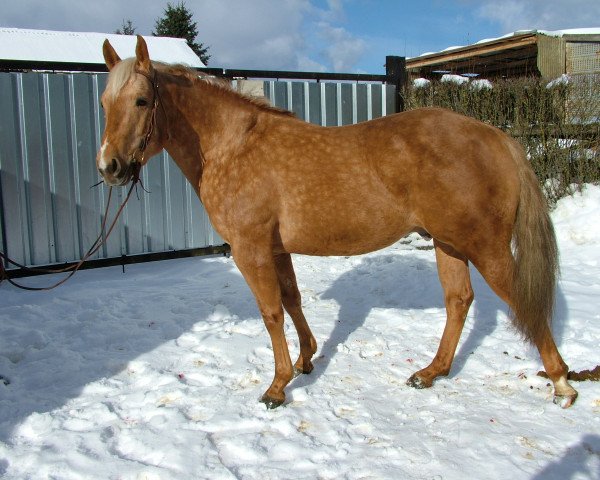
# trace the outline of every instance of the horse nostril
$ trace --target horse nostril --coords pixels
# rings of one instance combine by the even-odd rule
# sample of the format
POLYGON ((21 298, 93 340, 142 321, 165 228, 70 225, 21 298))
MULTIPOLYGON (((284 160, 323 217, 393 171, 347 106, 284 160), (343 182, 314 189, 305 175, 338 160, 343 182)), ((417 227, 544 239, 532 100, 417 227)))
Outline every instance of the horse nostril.
POLYGON ((120 170, 120 166, 119 162, 116 158, 112 158, 110 162, 103 165, 99 165, 99 170, 100 174, 104 177, 109 176, 116 177, 120 170))
POLYGON ((102 174, 111 175, 116 175, 119 169, 119 164, 117 158, 112 158, 114 159, 111 159, 110 163, 100 169, 102 174))

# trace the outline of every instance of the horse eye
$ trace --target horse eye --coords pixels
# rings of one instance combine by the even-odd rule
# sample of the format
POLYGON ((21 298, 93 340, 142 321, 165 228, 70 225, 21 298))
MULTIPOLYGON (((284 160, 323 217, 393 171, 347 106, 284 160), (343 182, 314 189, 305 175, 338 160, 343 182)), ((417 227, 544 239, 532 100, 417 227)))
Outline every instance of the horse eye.
POLYGON ((138 98, 136 101, 136 106, 140 107, 144 107, 148 105, 148 103, 146 99, 142 98, 138 98))

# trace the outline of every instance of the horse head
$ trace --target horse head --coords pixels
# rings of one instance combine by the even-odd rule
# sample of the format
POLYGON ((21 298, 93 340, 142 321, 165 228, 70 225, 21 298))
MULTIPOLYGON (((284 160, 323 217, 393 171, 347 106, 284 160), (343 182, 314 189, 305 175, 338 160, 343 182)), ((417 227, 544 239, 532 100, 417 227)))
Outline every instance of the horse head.
POLYGON ((158 128, 157 108, 159 101, 158 88, 156 72, 150 60, 146 43, 142 37, 137 36, 136 57, 122 60, 107 39, 103 44, 103 53, 106 64, 110 72, 106 88, 102 95, 102 104, 105 114, 105 128, 100 149, 97 156, 97 167, 107 185, 125 185, 131 180, 137 180, 140 168, 147 162, 149 158, 162 150, 164 142, 158 128))

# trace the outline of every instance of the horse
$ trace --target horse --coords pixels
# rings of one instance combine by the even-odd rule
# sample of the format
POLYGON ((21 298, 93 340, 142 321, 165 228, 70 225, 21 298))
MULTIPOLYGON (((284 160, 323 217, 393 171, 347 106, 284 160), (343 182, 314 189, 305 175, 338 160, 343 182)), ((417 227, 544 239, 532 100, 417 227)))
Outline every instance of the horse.
POLYGON ((105 128, 96 161, 105 185, 123 186, 136 179, 149 158, 165 149, 177 164, 203 204, 214 228, 230 246, 232 257, 251 290, 271 340, 274 357, 274 379, 260 400, 273 409, 285 401, 284 389, 295 375, 311 373, 317 345, 303 312, 291 255, 342 256, 362 254, 387 247, 413 231, 433 238, 438 274, 443 290, 447 318, 437 353, 429 365, 411 375, 406 384, 419 389, 430 387, 438 376, 448 376, 468 310, 474 297, 469 274, 470 261, 492 289, 509 307, 511 322, 524 339, 537 347, 545 370, 554 387, 553 400, 563 408, 571 407, 578 393, 567 381, 568 369, 557 348, 550 329, 558 269, 558 250, 548 208, 536 177, 520 144, 497 128, 444 109, 428 108, 394 114, 349 126, 325 127, 310 124, 267 102, 235 92, 225 82, 181 66, 151 61, 145 40, 138 35, 134 58, 121 59, 107 39, 102 50, 110 74, 101 99, 105 114, 105 128), (298 333, 300 357, 292 364, 284 332, 284 310, 289 314, 298 333))

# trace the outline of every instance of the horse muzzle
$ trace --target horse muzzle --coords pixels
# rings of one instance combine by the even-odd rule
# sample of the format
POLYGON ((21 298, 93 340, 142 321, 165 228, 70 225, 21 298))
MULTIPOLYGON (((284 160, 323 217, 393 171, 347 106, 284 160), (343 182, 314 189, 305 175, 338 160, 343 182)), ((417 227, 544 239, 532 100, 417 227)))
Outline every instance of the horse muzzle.
POLYGON ((99 163, 98 169, 105 183, 109 186, 123 186, 129 183, 130 180, 137 181, 141 165, 134 159, 127 163, 121 161, 113 157, 110 161, 99 163))

